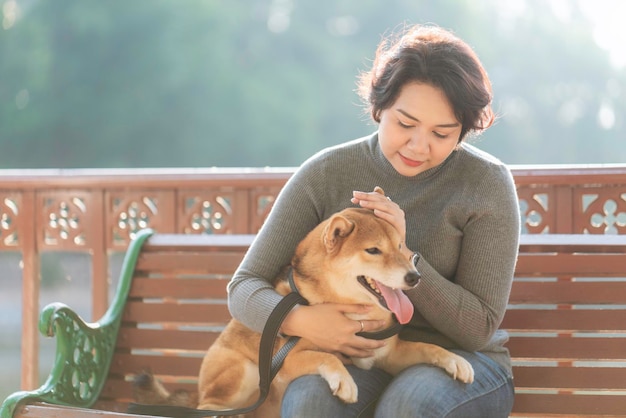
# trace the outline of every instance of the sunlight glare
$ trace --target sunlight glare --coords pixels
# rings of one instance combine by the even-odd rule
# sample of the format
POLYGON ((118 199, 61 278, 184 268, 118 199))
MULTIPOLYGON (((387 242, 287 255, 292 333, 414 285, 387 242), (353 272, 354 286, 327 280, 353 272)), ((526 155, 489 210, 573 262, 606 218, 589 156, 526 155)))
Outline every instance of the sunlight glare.
POLYGON ((497 2, 498 9, 502 18, 507 19, 514 19, 524 14, 527 9, 527 5, 525 0, 512 0, 504 2, 497 2))
POLYGON ((6 0, 2 6, 2 14, 3 16, 2 21, 2 25, 3 29, 7 30, 11 28, 16 22, 19 11, 19 6, 15 0, 6 0))
POLYGON ((493 2, 496 7, 496 9, 498 16, 497 22, 499 30, 507 32, 513 30, 515 21, 521 16, 525 14, 527 10, 527 5, 525 0, 512 0, 508 1, 497 1, 493 2))
POLYGON ((572 13, 571 6, 571 2, 568 0, 550 0, 549 3, 552 11, 558 20, 565 22, 571 20, 572 13))
POLYGON ((578 0, 581 10, 593 24, 594 38, 598 45, 609 52, 612 65, 616 68, 626 68, 626 63, 626 26, 623 19, 626 15, 626 2, 619 0, 578 0))
POLYGON ((597 118, 599 126, 605 130, 609 130, 613 128, 615 124, 616 118, 615 112, 613 107, 610 103, 604 102, 606 103, 602 103, 598 112, 597 118))
POLYGON ((287 31, 291 24, 291 13, 293 9, 293 2, 290 0, 274 0, 270 7, 267 23, 268 28, 271 32, 280 33, 287 31))

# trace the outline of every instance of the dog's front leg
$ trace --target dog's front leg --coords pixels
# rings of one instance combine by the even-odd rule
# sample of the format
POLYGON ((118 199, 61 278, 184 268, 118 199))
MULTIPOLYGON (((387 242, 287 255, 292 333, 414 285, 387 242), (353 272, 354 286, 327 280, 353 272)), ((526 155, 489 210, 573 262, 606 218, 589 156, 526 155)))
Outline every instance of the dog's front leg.
POLYGON ((327 382, 333 394, 342 400, 347 403, 355 403, 357 400, 358 390, 356 384, 341 360, 335 355, 326 352, 311 350, 300 350, 302 351, 292 352, 287 356, 279 374, 281 378, 289 382, 301 376, 313 374, 321 375, 327 382))
POLYGON ((406 368, 416 364, 425 363, 434 365, 443 369, 455 379, 465 383, 471 383, 474 379, 474 370, 470 363, 462 357, 436 345, 425 343, 397 340, 395 348, 391 349, 387 358, 381 360, 377 365, 393 375, 397 374, 406 368))

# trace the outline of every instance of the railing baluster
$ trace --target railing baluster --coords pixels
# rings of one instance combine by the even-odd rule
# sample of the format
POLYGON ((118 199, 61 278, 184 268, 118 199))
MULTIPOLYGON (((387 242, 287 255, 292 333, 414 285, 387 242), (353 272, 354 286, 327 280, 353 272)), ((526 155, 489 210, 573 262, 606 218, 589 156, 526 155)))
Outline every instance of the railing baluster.
POLYGON ((22 368, 21 379, 21 390, 30 390, 39 386, 38 378, 39 366, 39 348, 38 317, 40 310, 39 303, 40 279, 40 265, 37 247, 36 227, 39 213, 37 205, 36 195, 34 191, 24 191, 22 195, 22 207, 18 216, 19 240, 22 252, 22 328, 21 361, 22 368))
POLYGON ((95 321, 101 317, 106 311, 108 307, 109 283, 107 240, 107 235, 105 229, 106 210, 104 198, 104 190, 97 189, 92 192, 92 209, 95 213, 91 214, 94 221, 89 227, 88 237, 91 255, 92 275, 92 320, 95 321))

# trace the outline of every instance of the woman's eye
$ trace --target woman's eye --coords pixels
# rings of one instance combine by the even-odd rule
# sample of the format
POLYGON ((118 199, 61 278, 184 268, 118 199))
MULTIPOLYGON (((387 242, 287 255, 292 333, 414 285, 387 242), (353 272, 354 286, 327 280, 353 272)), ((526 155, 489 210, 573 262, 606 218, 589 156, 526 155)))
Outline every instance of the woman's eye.
POLYGON ((401 121, 398 121, 399 125, 404 128, 408 128, 407 129, 412 127, 412 125, 410 125, 406 124, 401 121))
POLYGON ((381 254, 381 252, 378 248, 374 247, 370 248, 367 248, 365 251, 369 254, 374 255, 381 254))
POLYGON ((433 132, 433 133, 437 138, 444 139, 448 137, 450 135, 446 134, 442 134, 437 132, 433 132))

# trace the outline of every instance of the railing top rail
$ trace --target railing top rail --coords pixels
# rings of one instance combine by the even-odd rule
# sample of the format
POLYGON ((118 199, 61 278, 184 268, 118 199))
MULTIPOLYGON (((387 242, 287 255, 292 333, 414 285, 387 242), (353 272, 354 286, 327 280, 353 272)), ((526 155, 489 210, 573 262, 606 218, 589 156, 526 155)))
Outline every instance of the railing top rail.
MULTIPOLYGON (((186 186, 219 184, 224 185, 245 184, 249 186, 263 186, 282 185, 293 173, 296 167, 212 167, 204 168, 182 167, 169 167, 165 168, 121 168, 99 169, 88 168, 78 169, 10 169, 0 170, 0 189, 28 189, 82 187, 96 188, 115 187, 122 185, 126 187, 176 186, 184 182, 186 186)), ((626 176, 626 164, 559 164, 555 165, 510 165, 518 185, 533 184, 605 184, 624 183, 626 176)))
POLYGON ((95 169, 22 169, 0 170, 0 187, 4 189, 39 189, 47 187, 55 188, 74 187, 102 188, 119 186, 130 187, 158 185, 159 187, 166 186, 179 186, 183 183, 188 187, 201 183, 205 185, 229 185, 238 184, 270 186, 276 184, 281 185, 293 174, 294 168, 283 167, 261 168, 214 168, 137 168, 95 169))
POLYGON ((546 183, 551 184, 567 184, 571 185, 582 184, 611 184, 618 183, 623 184, 626 179, 626 164, 585 164, 567 165, 510 165, 511 169, 516 179, 517 185, 546 183))

